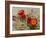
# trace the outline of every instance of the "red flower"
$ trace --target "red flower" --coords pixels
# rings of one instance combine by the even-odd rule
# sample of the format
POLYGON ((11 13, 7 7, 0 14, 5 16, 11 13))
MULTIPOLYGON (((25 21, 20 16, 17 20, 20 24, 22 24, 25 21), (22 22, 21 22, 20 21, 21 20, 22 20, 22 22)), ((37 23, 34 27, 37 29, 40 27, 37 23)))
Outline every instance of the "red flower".
POLYGON ((24 13, 24 10, 19 10, 19 13, 18 14, 20 18, 24 19, 26 17, 24 13))
POLYGON ((31 24, 32 26, 36 26, 37 24, 37 19, 36 18, 32 18, 31 20, 31 24))
POLYGON ((37 19, 35 18, 28 17, 27 22, 27 23, 33 25, 31 26, 36 26, 37 24, 37 19))

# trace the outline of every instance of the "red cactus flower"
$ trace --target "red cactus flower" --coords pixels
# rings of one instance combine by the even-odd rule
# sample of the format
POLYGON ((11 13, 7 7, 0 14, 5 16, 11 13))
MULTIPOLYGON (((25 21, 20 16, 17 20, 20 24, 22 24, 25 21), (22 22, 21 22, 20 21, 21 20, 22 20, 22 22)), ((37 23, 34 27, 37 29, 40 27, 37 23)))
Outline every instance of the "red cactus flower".
POLYGON ((27 22, 27 23, 33 25, 31 26, 36 26, 37 24, 37 19, 35 18, 28 17, 27 22))
POLYGON ((37 19, 36 18, 32 18, 31 20, 31 24, 32 26, 36 26, 37 24, 37 19))
POLYGON ((19 10, 19 14, 18 12, 19 17, 24 19, 26 17, 24 13, 24 10, 19 10))

